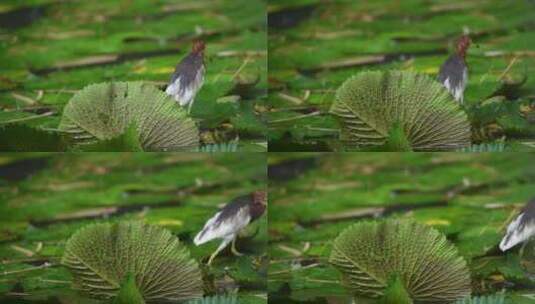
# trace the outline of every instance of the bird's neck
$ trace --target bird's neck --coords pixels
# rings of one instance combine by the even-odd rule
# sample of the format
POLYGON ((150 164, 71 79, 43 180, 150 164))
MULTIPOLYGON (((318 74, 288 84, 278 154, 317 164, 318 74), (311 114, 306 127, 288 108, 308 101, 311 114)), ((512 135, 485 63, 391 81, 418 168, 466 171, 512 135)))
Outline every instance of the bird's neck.
POLYGON ((467 46, 463 45, 458 45, 456 49, 456 53, 461 59, 465 60, 467 50, 467 46))
POLYGON ((262 204, 258 203, 254 203, 250 205, 250 213, 252 221, 253 221, 260 217, 264 213, 266 206, 262 204))
POLYGON ((458 61, 459 59, 465 66, 466 64, 466 59, 465 61, 466 55, 466 54, 461 52, 457 52, 453 54, 449 57, 451 58, 452 57, 456 57, 458 61))

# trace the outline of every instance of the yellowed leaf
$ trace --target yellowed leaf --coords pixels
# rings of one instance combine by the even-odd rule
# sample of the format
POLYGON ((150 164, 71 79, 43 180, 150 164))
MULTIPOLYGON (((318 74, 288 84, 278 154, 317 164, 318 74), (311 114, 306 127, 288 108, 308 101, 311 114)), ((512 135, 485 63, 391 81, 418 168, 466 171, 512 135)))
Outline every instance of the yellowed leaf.
POLYGON ((157 69, 151 70, 152 73, 161 74, 170 74, 174 72, 175 68, 170 66, 168 67, 162 67, 157 69))
POLYGON ((439 72, 439 68, 436 66, 432 66, 434 67, 428 67, 420 71, 427 74, 437 74, 439 72))
POLYGON ((176 226, 178 227, 183 226, 183 221, 179 220, 171 219, 163 219, 156 221, 155 224, 165 226, 176 226))
POLYGON ((425 224, 435 226, 449 226, 451 223, 449 221, 441 219, 432 219, 425 221, 425 224))

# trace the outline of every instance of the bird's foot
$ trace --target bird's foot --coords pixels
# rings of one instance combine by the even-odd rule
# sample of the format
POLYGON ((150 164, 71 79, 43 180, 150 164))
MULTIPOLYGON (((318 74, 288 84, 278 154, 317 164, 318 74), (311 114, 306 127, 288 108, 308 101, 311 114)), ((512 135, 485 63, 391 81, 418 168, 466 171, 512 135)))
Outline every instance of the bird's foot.
POLYGON ((239 252, 233 247, 232 246, 231 251, 235 256, 242 256, 245 255, 239 252))
POLYGON ((235 238, 232 242, 231 247, 231 252, 236 256, 243 256, 243 254, 238 251, 237 250, 235 246, 235 240, 236 240, 235 238))
POLYGON ((189 115, 191 114, 192 104, 193 106, 193 101, 194 100, 190 101, 189 105, 188 103, 187 114, 189 115))

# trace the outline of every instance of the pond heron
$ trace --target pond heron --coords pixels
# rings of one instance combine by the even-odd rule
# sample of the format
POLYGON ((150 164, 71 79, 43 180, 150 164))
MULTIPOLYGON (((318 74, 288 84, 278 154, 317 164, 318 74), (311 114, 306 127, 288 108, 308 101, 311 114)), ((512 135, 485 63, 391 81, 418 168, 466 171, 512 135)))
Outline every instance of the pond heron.
POLYGON ((526 205, 511 223, 508 225, 506 234, 500 243, 499 247, 502 251, 506 251, 520 243, 525 242, 535 235, 535 198, 532 198, 526 205))
POLYGON ((176 100, 183 107, 188 106, 188 113, 190 112, 194 99, 204 82, 205 67, 204 64, 204 54, 205 46, 204 42, 199 40, 194 42, 192 47, 192 51, 178 63, 167 87, 165 92, 176 100))
POLYGON ((252 222, 260 217, 265 211, 267 204, 267 191, 255 191, 249 194, 238 197, 233 200, 225 206, 211 218, 207 221, 202 230, 196 236, 194 240, 195 245, 200 245, 205 243, 214 239, 223 239, 220 245, 210 257, 207 264, 210 265, 219 252, 223 250, 232 241, 231 249, 232 253, 238 256, 243 255, 235 249, 235 241, 240 231, 242 230, 252 222))
POLYGON ((440 69, 438 77, 438 81, 442 83, 447 90, 451 93, 455 100, 461 104, 463 104, 464 98, 464 91, 466 87, 468 79, 468 70, 465 59, 467 49, 469 48, 471 41, 468 35, 464 35, 457 41, 456 52, 449 57, 443 64, 440 69))

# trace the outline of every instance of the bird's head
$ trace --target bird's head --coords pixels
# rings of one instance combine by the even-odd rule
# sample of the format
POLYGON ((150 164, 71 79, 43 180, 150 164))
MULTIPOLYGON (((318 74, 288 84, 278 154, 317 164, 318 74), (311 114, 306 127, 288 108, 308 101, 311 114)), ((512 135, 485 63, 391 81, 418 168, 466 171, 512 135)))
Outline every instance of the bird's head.
POLYGON ((265 206, 267 205, 267 192, 264 190, 253 191, 253 196, 254 204, 259 204, 265 206))
POLYGON ((462 35, 457 42, 456 50, 458 55, 462 57, 463 59, 466 55, 466 52, 469 47, 471 43, 471 40, 469 36, 467 35, 462 35))
POLYGON ((197 40, 193 42, 192 49, 192 53, 197 54, 204 55, 205 45, 204 41, 201 40, 197 40))
POLYGON ((256 220, 258 218, 265 212, 267 205, 267 192, 264 190, 257 190, 259 191, 254 191, 252 194, 252 198, 253 200, 251 205, 250 203, 250 208, 251 216, 252 220, 256 220))

